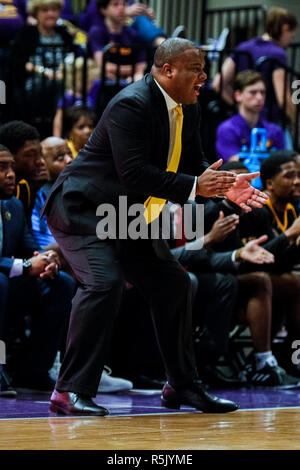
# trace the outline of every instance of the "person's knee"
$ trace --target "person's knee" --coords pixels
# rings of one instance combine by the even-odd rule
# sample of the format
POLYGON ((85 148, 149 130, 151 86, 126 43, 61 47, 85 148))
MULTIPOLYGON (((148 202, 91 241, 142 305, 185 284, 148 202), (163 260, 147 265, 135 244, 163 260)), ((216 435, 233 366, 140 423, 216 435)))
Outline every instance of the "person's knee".
POLYGON ((3 330, 3 328, 5 312, 6 312, 8 293, 9 281, 7 277, 7 276, 2 273, 0 273, 0 338, 2 338, 3 334, 2 328, 3 330))
POLYGON ((95 277, 94 279, 85 286, 85 289, 97 293, 104 293, 113 295, 117 295, 121 292, 124 282, 123 276, 120 269, 112 269, 105 273, 105 275, 95 277))
POLYGON ((1 273, 0 274, 0 295, 7 293, 8 289, 9 281, 8 277, 5 274, 1 273))
POLYGON ((284 284, 287 284, 286 291, 291 293, 293 295, 297 294, 300 295, 300 276, 297 272, 297 274, 291 273, 284 273, 281 277, 283 280, 284 284))
POLYGON ((233 297, 237 295, 238 289, 238 282, 237 278, 233 275, 229 274, 225 274, 217 273, 216 278, 216 295, 221 295, 223 294, 228 295, 230 292, 230 296, 233 297))
POLYGON ((196 297, 199 283, 197 278, 196 275, 190 272, 188 272, 188 274, 190 281, 191 290, 192 300, 194 301, 196 297))
POLYGON ((9 280, 7 276, 5 274, 1 273, 0 274, 0 310, 5 310, 5 305, 6 307, 8 293, 9 285, 9 280))
POLYGON ((259 295, 272 295, 272 283, 269 274, 265 272, 259 272, 255 273, 252 273, 252 280, 254 292, 254 294, 259 295))
POLYGON ((76 283, 74 279, 68 274, 63 271, 60 271, 57 280, 56 284, 56 289, 61 291, 65 293, 66 296, 74 297, 76 290, 76 283))
POLYGON ((179 270, 176 276, 176 280, 174 285, 174 289, 176 286, 176 288, 184 290, 190 290, 192 286, 192 281, 188 273, 188 272, 183 269, 181 270, 179 270))

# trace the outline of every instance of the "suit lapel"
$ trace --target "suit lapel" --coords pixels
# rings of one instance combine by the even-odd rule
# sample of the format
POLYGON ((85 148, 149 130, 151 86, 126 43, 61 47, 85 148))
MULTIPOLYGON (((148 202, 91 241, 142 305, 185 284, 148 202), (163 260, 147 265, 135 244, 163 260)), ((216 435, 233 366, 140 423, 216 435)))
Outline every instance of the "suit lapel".
POLYGON ((155 127, 159 130, 159 134, 157 142, 160 142, 160 155, 162 156, 157 163, 162 168, 166 168, 167 164, 170 136, 170 129, 168 112, 164 96, 163 95, 156 84, 151 74, 147 77, 149 81, 148 83, 150 87, 153 99, 154 123, 155 127))
POLYGON ((10 252, 9 251, 9 247, 10 241, 14 235, 13 231, 11 231, 12 226, 11 223, 11 217, 12 217, 11 213, 9 209, 9 205, 7 200, 2 200, 1 203, 2 228, 2 253, 10 252))

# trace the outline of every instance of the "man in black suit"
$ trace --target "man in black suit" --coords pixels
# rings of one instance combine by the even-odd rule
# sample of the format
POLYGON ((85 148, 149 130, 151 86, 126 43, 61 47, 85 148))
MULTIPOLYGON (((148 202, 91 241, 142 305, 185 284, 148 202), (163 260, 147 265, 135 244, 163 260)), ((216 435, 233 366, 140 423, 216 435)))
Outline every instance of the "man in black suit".
POLYGON ((248 209, 250 205, 259 205, 265 201, 262 194, 250 187, 247 176, 238 177, 228 172, 216 171, 222 162, 217 162, 209 167, 203 155, 199 134, 199 111, 197 99, 205 78, 203 53, 190 41, 176 38, 166 40, 156 51, 152 73, 121 91, 108 105, 88 143, 75 160, 61 173, 52 190, 45 207, 49 225, 65 257, 69 262, 80 284, 74 299, 67 344, 67 349, 55 390, 51 398, 51 410, 66 413, 108 414, 107 410, 95 404, 91 398, 95 395, 121 296, 123 275, 143 292, 150 305, 156 333, 168 380, 162 392, 163 405, 174 409, 186 404, 206 412, 224 412, 236 410, 237 404, 208 395, 197 377, 191 331, 190 285, 189 276, 174 259, 162 239, 126 239, 121 233, 116 241, 111 237, 99 240, 95 233, 99 217, 95 216, 99 204, 109 203, 115 208, 118 218, 124 216, 118 205, 120 196, 126 196, 128 207, 134 203, 144 203, 151 196, 184 204, 194 193, 207 197, 224 193, 248 209), (183 112, 182 147, 179 171, 165 171, 177 139, 173 127, 175 109, 180 103, 183 112))
POLYGON ((15 328, 16 320, 25 315, 31 316, 31 333, 28 343, 28 350, 15 366, 13 383, 17 386, 49 391, 54 385, 48 373, 54 361, 57 351, 62 344, 71 308, 71 300, 74 294, 75 286, 73 279, 65 273, 58 274, 57 256, 54 251, 50 250, 41 253, 39 245, 35 241, 26 223, 24 210, 21 202, 13 196, 15 188, 14 158, 7 148, 0 144, 0 339, 5 341, 8 327, 15 328))

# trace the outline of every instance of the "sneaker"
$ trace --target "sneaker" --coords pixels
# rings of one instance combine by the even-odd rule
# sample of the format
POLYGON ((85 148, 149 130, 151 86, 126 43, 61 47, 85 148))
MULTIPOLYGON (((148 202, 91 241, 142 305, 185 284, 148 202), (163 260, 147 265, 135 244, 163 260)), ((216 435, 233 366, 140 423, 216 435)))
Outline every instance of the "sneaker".
POLYGON ((133 388, 133 384, 131 381, 116 377, 111 376, 111 369, 104 365, 104 369, 102 373, 98 389, 98 393, 114 393, 118 392, 131 390, 133 388))
POLYGON ((293 377, 297 377, 300 381, 300 364, 284 364, 285 367, 288 373, 292 375, 293 377))
POLYGON ((51 369, 48 371, 50 378, 56 382, 58 379, 59 374, 61 365, 60 358, 60 352, 57 352, 54 362, 51 369))
POLYGON ((17 393, 15 389, 11 386, 9 378, 4 370, 3 370, 1 371, 0 372, 0 397, 16 397, 17 393))
POLYGON ((296 388, 300 387, 300 379, 287 374, 286 371, 277 365, 271 365, 267 363, 262 369, 257 371, 255 367, 249 365, 246 371, 247 383, 253 386, 270 387, 283 389, 296 388))

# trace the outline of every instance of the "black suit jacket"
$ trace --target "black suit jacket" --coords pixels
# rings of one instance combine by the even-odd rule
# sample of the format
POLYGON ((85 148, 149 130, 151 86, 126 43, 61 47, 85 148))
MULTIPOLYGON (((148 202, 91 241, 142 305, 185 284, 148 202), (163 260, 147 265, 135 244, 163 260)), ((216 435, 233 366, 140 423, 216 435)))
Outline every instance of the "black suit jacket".
POLYGON ((80 151, 78 157, 61 173, 53 187, 45 205, 47 213, 54 195, 61 187, 63 200, 57 208, 55 226, 66 232, 72 232, 75 228, 78 233, 95 233, 96 216, 95 209, 100 203, 111 203, 118 209, 119 196, 124 195, 128 196, 128 204, 142 203, 151 195, 170 200, 182 204, 186 202, 194 184, 194 177, 202 173, 209 165, 203 154, 200 137, 200 110, 198 104, 183 107, 182 154, 178 173, 166 172, 170 136, 168 114, 165 100, 150 73, 141 80, 127 87, 112 99, 84 149, 80 151))
POLYGON ((0 272, 9 275, 13 262, 12 255, 16 258, 28 258, 33 256, 33 252, 40 249, 40 248, 35 241, 27 225, 22 203, 14 197, 9 200, 1 200, 1 212, 3 224, 3 239, 2 254, 0 257, 0 272))
POLYGON ((232 260, 232 251, 222 253, 218 253, 208 250, 204 247, 198 250, 187 250, 185 245, 177 248, 173 248, 171 251, 173 255, 183 266, 187 267, 189 271, 197 273, 202 272, 206 273, 210 272, 231 273, 237 273, 237 268, 232 260))

